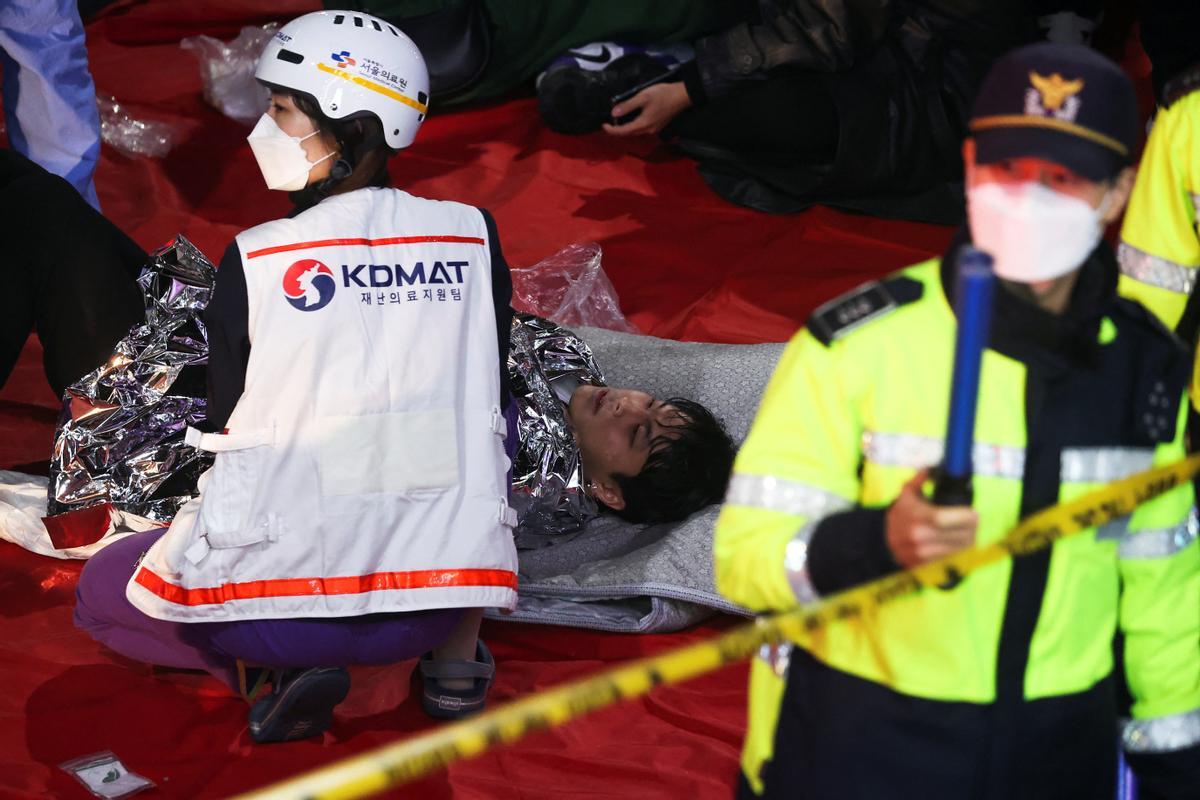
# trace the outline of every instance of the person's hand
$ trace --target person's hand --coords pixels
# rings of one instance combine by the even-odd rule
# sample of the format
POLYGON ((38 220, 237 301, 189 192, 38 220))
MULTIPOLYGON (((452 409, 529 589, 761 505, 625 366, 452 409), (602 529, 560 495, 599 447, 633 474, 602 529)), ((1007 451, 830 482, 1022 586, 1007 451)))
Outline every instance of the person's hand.
POLYGON ((974 544, 978 523, 978 515, 970 506, 936 506, 929 502, 922 493, 922 485, 928 478, 928 470, 922 470, 906 483, 886 514, 886 536, 888 545, 897 562, 906 569, 947 556, 974 544))
POLYGON ((604 124, 603 128, 606 133, 616 136, 627 136, 656 134, 681 112, 692 104, 686 88, 682 82, 656 84, 648 87, 637 94, 613 107, 612 112, 613 119, 618 119, 639 109, 641 113, 629 122, 621 125, 604 124))

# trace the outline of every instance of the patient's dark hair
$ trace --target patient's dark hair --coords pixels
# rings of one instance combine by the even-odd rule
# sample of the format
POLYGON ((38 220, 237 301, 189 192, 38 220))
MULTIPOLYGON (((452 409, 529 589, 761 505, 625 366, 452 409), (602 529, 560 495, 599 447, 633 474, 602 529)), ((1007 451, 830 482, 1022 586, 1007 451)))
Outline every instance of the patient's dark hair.
POLYGON ((326 117, 315 99, 308 94, 269 84, 268 89, 291 97, 297 109, 313 120, 320 132, 333 138, 338 144, 340 152, 330 177, 289 194, 294 204, 301 208, 312 206, 324 198, 370 186, 386 187, 390 185, 387 164, 388 159, 397 152, 386 145, 382 126, 377 117, 368 113, 337 120, 326 117))
POLYGON ((629 521, 640 523, 657 523, 681 520, 703 507, 723 500, 729 480, 736 449, 732 439, 708 409, 698 403, 681 398, 671 398, 665 402, 678 409, 682 422, 670 428, 668 434, 660 435, 651 444, 651 453, 641 471, 635 476, 613 475, 625 500, 624 508, 612 512, 629 521))

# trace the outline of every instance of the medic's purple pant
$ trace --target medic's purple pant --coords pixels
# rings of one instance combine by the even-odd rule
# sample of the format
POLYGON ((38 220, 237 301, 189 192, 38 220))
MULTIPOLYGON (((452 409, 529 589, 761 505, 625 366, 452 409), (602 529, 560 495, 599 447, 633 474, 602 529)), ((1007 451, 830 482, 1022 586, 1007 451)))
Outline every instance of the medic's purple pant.
POLYGON ((125 589, 139 558, 166 530, 160 529, 127 537, 99 551, 86 564, 78 584, 75 623, 97 641, 131 659, 161 666, 206 670, 238 690, 236 659, 241 659, 248 664, 280 668, 394 663, 419 656, 444 641, 461 615, 461 608, 340 618, 265 620, 201 623, 181 623, 159 620, 145 615, 126 600, 125 589))

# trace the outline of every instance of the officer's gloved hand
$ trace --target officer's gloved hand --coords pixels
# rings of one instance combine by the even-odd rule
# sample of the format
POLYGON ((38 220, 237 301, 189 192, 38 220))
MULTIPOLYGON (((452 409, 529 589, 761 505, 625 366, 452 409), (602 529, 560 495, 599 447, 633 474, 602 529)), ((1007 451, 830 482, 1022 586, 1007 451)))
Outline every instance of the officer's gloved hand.
POLYGON ((886 512, 886 541, 896 561, 906 569, 953 554, 974 544, 979 520, 977 512, 969 506, 936 506, 924 496, 922 486, 929 479, 928 470, 922 470, 906 483, 898 496, 886 512))

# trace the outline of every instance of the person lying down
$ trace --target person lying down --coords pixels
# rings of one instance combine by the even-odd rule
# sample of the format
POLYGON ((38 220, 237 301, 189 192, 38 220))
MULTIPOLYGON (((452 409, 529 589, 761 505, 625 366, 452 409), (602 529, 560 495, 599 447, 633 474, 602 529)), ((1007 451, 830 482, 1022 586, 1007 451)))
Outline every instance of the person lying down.
POLYGON ((513 464, 512 503, 519 513, 518 548, 535 538, 530 534, 565 533, 578 529, 603 508, 636 524, 680 521, 701 508, 723 500, 736 448, 725 429, 704 406, 683 398, 657 398, 637 389, 608 387, 588 345, 574 333, 550 321, 519 312, 513 318, 508 367, 518 445, 513 464))

